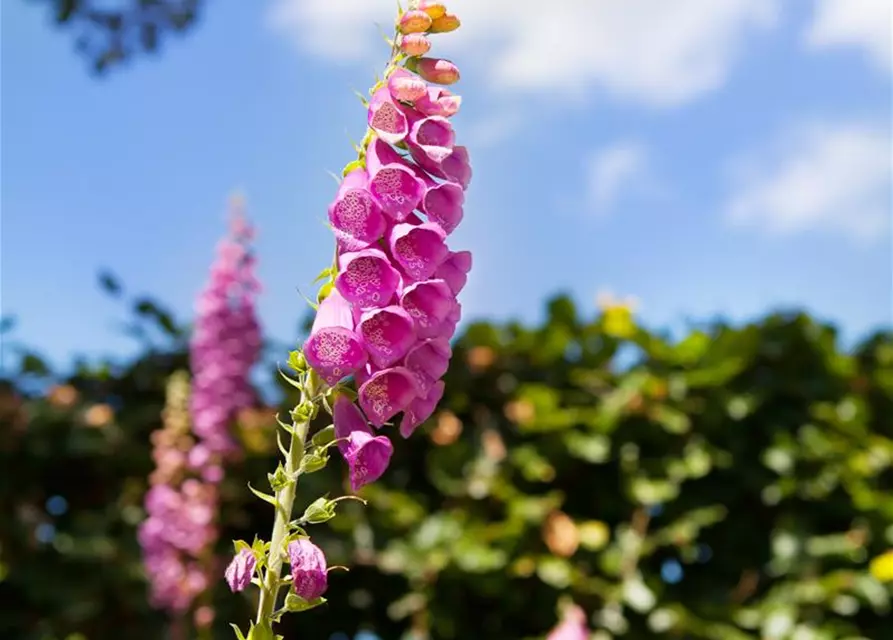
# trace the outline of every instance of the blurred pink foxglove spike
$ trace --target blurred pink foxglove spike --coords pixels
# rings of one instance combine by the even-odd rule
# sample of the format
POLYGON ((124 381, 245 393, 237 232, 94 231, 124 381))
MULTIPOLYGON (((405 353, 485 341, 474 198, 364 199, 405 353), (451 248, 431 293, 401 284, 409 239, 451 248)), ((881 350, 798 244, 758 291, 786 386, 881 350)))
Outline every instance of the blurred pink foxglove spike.
POLYGON ((361 384, 358 393, 358 402, 363 411, 373 425, 380 428, 389 420, 408 407, 413 400, 418 396, 419 390, 412 373, 404 367, 394 367, 375 372, 361 384))
POLYGON ((336 439, 340 440, 338 447, 348 464, 352 491, 357 491, 363 486, 379 479, 386 470, 393 452, 393 445, 386 435, 375 436, 359 408, 345 396, 339 396, 333 408, 333 418, 336 439))
POLYGON ((369 189, 373 198, 386 214, 396 221, 402 221, 418 206, 425 189, 424 181, 417 177, 416 173, 387 143, 380 139, 375 139, 368 146, 366 152, 366 160, 370 178, 369 189))
POLYGON ((443 261, 447 258, 449 251, 445 243, 446 232, 437 224, 432 222, 415 225, 408 223, 396 224, 391 231, 388 238, 391 254, 404 273, 408 275, 412 280, 424 280, 430 278, 443 261))
POLYGON ((407 115, 394 100, 390 87, 381 87, 373 95, 369 104, 367 120, 369 126, 381 140, 390 144, 397 144, 406 138, 410 130, 407 115))
POLYGON ((452 352, 448 339, 444 337, 438 337, 429 339, 419 343, 408 352, 404 360, 404 366, 413 373, 420 391, 420 395, 427 395, 432 385, 447 372, 452 352))
POLYGON ((369 190, 369 177, 364 169, 358 168, 348 173, 341 182, 335 199, 328 209, 328 217, 336 236, 340 242, 350 250, 356 250, 367 247, 381 238, 386 228, 385 219, 381 209, 374 201, 369 190))
POLYGON ((292 587, 296 595, 309 602, 323 595, 327 589, 327 562, 322 550, 307 538, 300 538, 289 543, 287 549, 292 579, 292 587))
POLYGON ((368 310, 362 314, 358 327, 358 332, 365 348, 373 364, 379 368, 386 368, 403 358, 416 339, 415 328, 413 320, 409 313, 401 307, 396 305, 391 305, 386 307, 368 310))
POLYGON ((343 378, 357 371, 366 363, 367 355, 355 330, 353 313, 350 305, 337 289, 333 289, 328 296, 319 305, 310 335, 304 345, 304 354, 309 365, 332 387, 343 378))
POLYGON ((361 310, 389 305, 400 283, 400 274, 394 268, 386 255, 381 250, 371 248, 356 252, 344 253, 339 256, 339 273, 335 282, 337 288, 344 298, 361 310))
POLYGON ((442 280, 435 279, 416 282, 408 286, 402 293, 400 299, 400 306, 407 311, 414 321, 416 335, 422 339, 436 337, 440 328, 452 309, 454 297, 448 285, 442 280))
POLYGON ((405 438, 409 438, 414 431, 425 421, 431 416, 442 398, 445 388, 445 384, 441 379, 432 385, 426 396, 417 398, 413 400, 405 411, 400 426, 400 433, 405 438))

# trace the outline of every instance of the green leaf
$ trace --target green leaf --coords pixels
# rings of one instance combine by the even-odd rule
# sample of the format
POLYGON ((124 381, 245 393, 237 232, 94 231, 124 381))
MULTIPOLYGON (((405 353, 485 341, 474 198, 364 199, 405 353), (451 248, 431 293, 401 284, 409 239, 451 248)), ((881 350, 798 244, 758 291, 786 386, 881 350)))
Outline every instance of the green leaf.
POLYGON ((235 633, 238 640, 247 640, 243 634, 241 630, 236 624, 232 623, 230 625, 233 629, 235 633))
POLYGON ((254 495, 275 507, 279 507, 278 502, 275 497, 264 493, 257 490, 252 487, 249 482, 247 485, 249 489, 254 495))
POLYGON ((302 458, 299 471, 299 474, 308 474, 324 469, 329 459, 329 455, 325 454, 325 450, 321 449, 317 449, 307 454, 302 458))

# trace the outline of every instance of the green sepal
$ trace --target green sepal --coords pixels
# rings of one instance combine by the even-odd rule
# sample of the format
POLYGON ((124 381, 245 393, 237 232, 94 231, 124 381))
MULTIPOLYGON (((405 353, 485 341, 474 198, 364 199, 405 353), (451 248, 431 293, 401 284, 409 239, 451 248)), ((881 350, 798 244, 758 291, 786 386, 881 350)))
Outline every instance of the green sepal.
POLYGON ((248 640, 243 634, 241 630, 236 624, 232 623, 230 625, 233 629, 235 633, 237 640, 248 640))
POLYGON ((294 379, 285 374, 282 370, 277 368, 277 369, 281 377, 289 384, 299 390, 303 390, 303 383, 300 381, 294 379))
POLYGON ((301 461, 299 472, 299 474, 309 474, 320 470, 324 468, 328 462, 329 458, 324 448, 317 448, 304 456, 301 461))
POLYGON ((287 363, 290 368, 299 374, 304 373, 307 369, 308 364, 304 355, 300 348, 289 352, 287 363))
POLYGON ((277 467, 274 473, 268 474, 268 478, 271 488, 272 489, 277 492, 285 487, 293 481, 293 479, 289 477, 285 469, 280 462, 277 467))
POLYGON ((330 281, 324 284, 320 289, 317 295, 317 304, 322 303, 330 294, 334 288, 334 283, 330 281))
POLYGON ((320 430, 312 436, 311 440, 312 444, 318 447, 324 447, 335 441, 334 425, 328 425, 328 426, 320 430))
POLYGON ((357 159, 345 165, 345 166, 342 170, 342 176, 346 176, 353 171, 357 169, 365 169, 365 160, 357 159))
POLYGON ((316 607, 323 604, 327 601, 325 598, 321 597, 308 601, 293 593, 288 593, 285 599, 284 609, 290 612, 302 612, 316 607))

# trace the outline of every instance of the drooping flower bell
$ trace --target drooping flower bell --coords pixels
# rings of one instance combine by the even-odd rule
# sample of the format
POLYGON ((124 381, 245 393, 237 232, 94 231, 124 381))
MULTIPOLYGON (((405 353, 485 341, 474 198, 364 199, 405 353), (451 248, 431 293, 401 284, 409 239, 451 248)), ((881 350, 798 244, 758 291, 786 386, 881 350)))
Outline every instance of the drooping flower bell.
POLYGON ((344 395, 338 397, 333 408, 333 419, 338 447, 348 464, 351 488, 355 491, 381 477, 388 465, 393 452, 392 443, 386 435, 375 435, 359 408, 344 395))
POLYGON ((225 578, 230 589, 234 592, 239 592, 245 589, 252 580, 257 561, 253 551, 247 548, 242 548, 234 557, 225 572, 225 578))
POLYGON ((327 589, 327 562, 324 554, 320 548, 306 538, 300 538, 289 543, 287 549, 292 579, 292 586, 296 595, 308 601, 318 599, 327 589))
POLYGON ((333 386, 345 377, 360 369, 366 362, 368 357, 355 330, 354 315, 350 304, 342 295, 338 289, 333 289, 330 293, 319 305, 309 338, 304 345, 304 354, 307 361, 328 384, 333 386))

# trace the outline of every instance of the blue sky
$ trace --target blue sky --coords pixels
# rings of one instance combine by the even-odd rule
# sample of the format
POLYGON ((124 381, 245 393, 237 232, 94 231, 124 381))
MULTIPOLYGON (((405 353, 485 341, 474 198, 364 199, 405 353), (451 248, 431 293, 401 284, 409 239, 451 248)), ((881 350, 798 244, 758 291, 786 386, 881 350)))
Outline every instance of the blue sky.
MULTIPOLYGON (((464 27, 434 43, 463 69, 463 111, 454 121, 460 141, 470 148, 475 174, 454 246, 473 250, 476 264, 463 298, 466 318, 538 318, 548 295, 565 289, 590 313, 601 290, 638 298, 641 317, 652 326, 673 326, 718 315, 743 320, 777 307, 804 307, 841 325, 849 339, 891 322, 890 90, 891 86, 890 4, 885 0, 566 0, 562 3, 453 0, 464 27)), ((45 6, 4 1, 2 25, 2 311, 18 316, 16 336, 63 364, 76 353, 125 355, 136 347, 114 327, 126 314, 95 287, 96 270, 107 266, 119 275, 129 292, 153 294, 188 319, 224 228, 226 198, 236 188, 244 192, 259 235, 262 318, 269 335, 291 340, 306 306, 299 295, 331 256, 331 239, 322 221, 336 185, 329 175, 352 157, 351 140, 361 137, 366 117, 351 90, 368 88, 386 53, 374 23, 391 21, 393 0, 223 0, 213 4, 188 36, 164 40, 161 55, 140 58, 100 81, 89 75, 70 34, 53 29, 45 6)))

